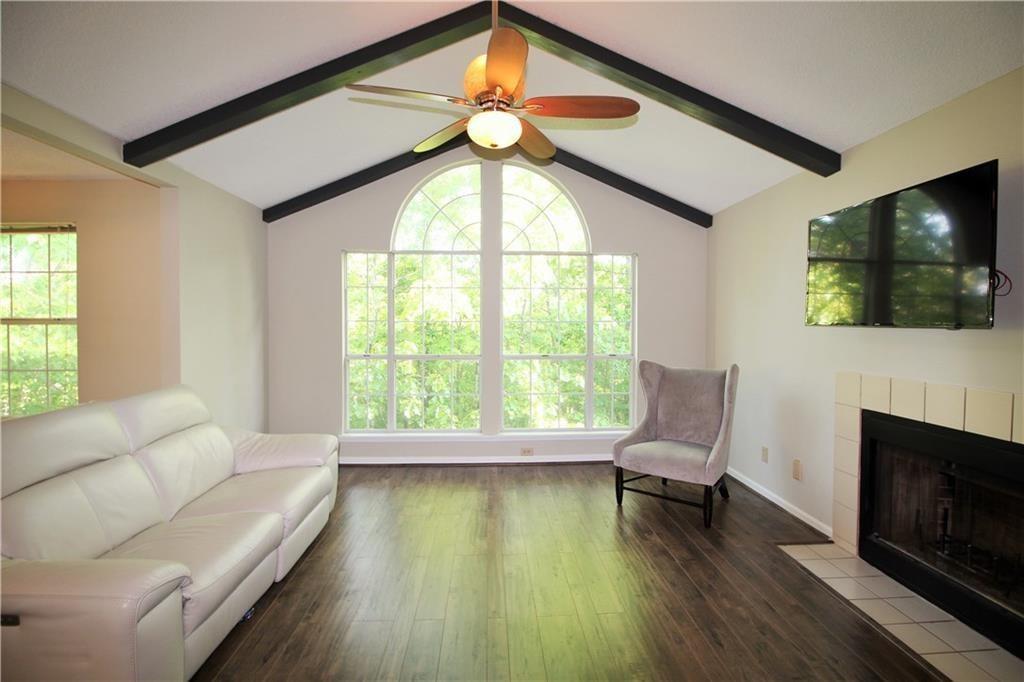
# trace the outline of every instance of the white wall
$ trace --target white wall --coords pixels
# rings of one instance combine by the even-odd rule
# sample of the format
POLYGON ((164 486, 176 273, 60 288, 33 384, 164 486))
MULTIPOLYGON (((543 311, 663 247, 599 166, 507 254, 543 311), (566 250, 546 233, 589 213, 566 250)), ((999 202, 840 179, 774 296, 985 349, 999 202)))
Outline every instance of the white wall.
POLYGON ((710 243, 710 347, 713 364, 738 363, 741 368, 731 460, 731 467, 826 525, 831 525, 834 378, 839 369, 1020 392, 1024 370, 1022 231, 1024 188, 1022 70, 1017 70, 844 153, 842 171, 826 179, 805 172, 716 215, 710 243), (996 299, 995 329, 959 331, 807 327, 803 325, 808 220, 824 213, 998 157, 1000 170, 997 266, 1010 274, 1019 287, 1010 297, 996 299), (793 457, 803 461, 803 481, 794 481, 790 474, 793 457), (761 463, 761 445, 769 447, 769 463, 761 463))
POLYGON ((266 227, 260 209, 187 173, 166 160, 140 170, 120 162, 122 141, 4 84, 2 94, 4 127, 161 188, 161 219, 174 227, 163 231, 166 241, 161 253, 179 263, 178 278, 164 280, 166 300, 178 300, 178 307, 164 318, 167 325, 180 318, 180 380, 196 389, 219 422, 258 430, 266 427, 266 227))
MULTIPOLYGON (((451 152, 269 225, 269 319, 270 426, 273 431, 321 431, 339 433, 342 428, 342 298, 341 257, 343 250, 388 250, 394 219, 406 197, 422 179, 441 167, 475 156, 467 147, 451 152)), ((703 367, 706 359, 706 248, 708 231, 554 163, 544 169, 562 183, 580 205, 590 230, 594 252, 638 253, 638 329, 640 357, 678 366, 703 367)), ((518 454, 518 445, 478 441, 461 445, 430 445, 427 438, 413 446, 392 444, 374 447, 363 443, 347 443, 347 456, 401 454, 518 454)), ((567 453, 610 453, 610 437, 534 443, 537 455, 567 453)))

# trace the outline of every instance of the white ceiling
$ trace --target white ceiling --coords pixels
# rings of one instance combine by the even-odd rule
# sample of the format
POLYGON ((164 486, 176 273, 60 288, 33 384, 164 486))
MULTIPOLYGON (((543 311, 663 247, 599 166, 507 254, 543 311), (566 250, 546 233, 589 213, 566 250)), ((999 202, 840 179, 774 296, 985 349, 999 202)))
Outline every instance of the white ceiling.
POLYGON ((5 180, 126 180, 125 176, 7 129, 0 131, 0 175, 5 180))
MULTIPOLYGON (((522 8, 840 152, 1020 66, 1024 60, 1024 3, 588 3, 518 2, 522 8)), ((308 3, 304 2, 96 3, 3 3, 2 80, 125 140, 132 139, 253 89, 441 15, 469 3, 308 3)), ((174 156, 171 161, 263 208, 403 152, 456 117, 439 107, 394 106, 398 102, 341 90, 174 156)), ((715 212, 797 173, 801 169, 652 101, 640 97, 642 110, 629 127, 593 130, 568 121, 542 125, 557 146, 706 211, 715 212)), ((486 36, 477 36, 373 77, 369 82, 459 94, 464 63, 483 50, 486 36)), ((635 94, 539 50, 531 51, 528 94, 635 94)))

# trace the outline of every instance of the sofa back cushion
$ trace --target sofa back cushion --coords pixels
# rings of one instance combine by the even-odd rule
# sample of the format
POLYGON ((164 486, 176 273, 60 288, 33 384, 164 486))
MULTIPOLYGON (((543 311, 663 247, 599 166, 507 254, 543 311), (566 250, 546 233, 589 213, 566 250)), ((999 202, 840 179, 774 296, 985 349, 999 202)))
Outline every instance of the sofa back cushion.
POLYGON ((664 368, 658 388, 657 409, 657 438, 695 443, 713 448, 720 431, 725 400, 726 371, 664 368))
POLYGON ((4 556, 27 559, 48 559, 52 560, 96 558, 162 520, 158 498, 146 472, 130 455, 125 454, 72 470, 23 489, 4 498, 2 504, 2 550, 4 556))
POLYGON ((210 414, 198 396, 189 387, 177 386, 140 395, 114 402, 113 406, 127 434, 132 454, 145 468, 156 489, 163 518, 168 521, 184 506, 233 474, 234 454, 229 439, 219 427, 210 422, 210 414))
POLYGON ((2 496, 6 497, 32 485, 86 465, 110 459, 129 452, 128 442, 115 414, 108 403, 85 405, 48 413, 5 421, 0 432, 2 459, 2 496))
POLYGON ((148 472, 156 488, 163 518, 169 521, 184 506, 233 474, 234 458, 231 444, 224 432, 212 422, 195 426, 159 439, 138 451, 134 455, 148 472))
POLYGON ((180 385, 146 393, 115 401, 111 405, 127 436, 130 452, 135 453, 161 438, 210 421, 212 416, 199 397, 188 386, 180 385))

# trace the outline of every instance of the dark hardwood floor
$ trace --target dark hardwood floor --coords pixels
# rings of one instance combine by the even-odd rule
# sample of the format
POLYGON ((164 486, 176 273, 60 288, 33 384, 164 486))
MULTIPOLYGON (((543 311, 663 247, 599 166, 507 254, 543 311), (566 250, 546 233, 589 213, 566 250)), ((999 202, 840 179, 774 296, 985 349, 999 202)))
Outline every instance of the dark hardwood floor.
MULTIPOLYGON (((829 679, 884 680, 929 679, 935 675, 779 550, 776 543, 821 542, 824 537, 730 478, 730 501, 716 500, 713 528, 704 530, 700 510, 627 492, 621 510, 615 504, 611 464, 483 467, 342 467, 338 502, 326 529, 285 580, 273 586, 258 603, 253 620, 239 624, 193 679, 590 679, 739 680, 829 679)), ((699 489, 670 482, 671 492, 699 499, 699 489)), ((658 491, 661 482, 651 477, 635 483, 658 491)))

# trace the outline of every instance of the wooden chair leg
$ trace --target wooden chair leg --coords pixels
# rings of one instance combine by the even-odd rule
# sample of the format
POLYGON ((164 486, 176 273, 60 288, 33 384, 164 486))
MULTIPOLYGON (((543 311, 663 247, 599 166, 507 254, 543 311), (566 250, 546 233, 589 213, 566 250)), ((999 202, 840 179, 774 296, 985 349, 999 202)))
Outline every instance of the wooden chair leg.
POLYGON ((705 528, 710 528, 712 519, 714 498, 714 486, 704 486, 703 518, 705 528))
POLYGON ((616 466, 615 469, 615 488, 617 505, 621 506, 623 497, 623 489, 624 485, 623 480, 623 468, 616 466))
POLYGON ((720 483, 719 491, 723 499, 729 499, 729 493, 724 476, 720 483))

